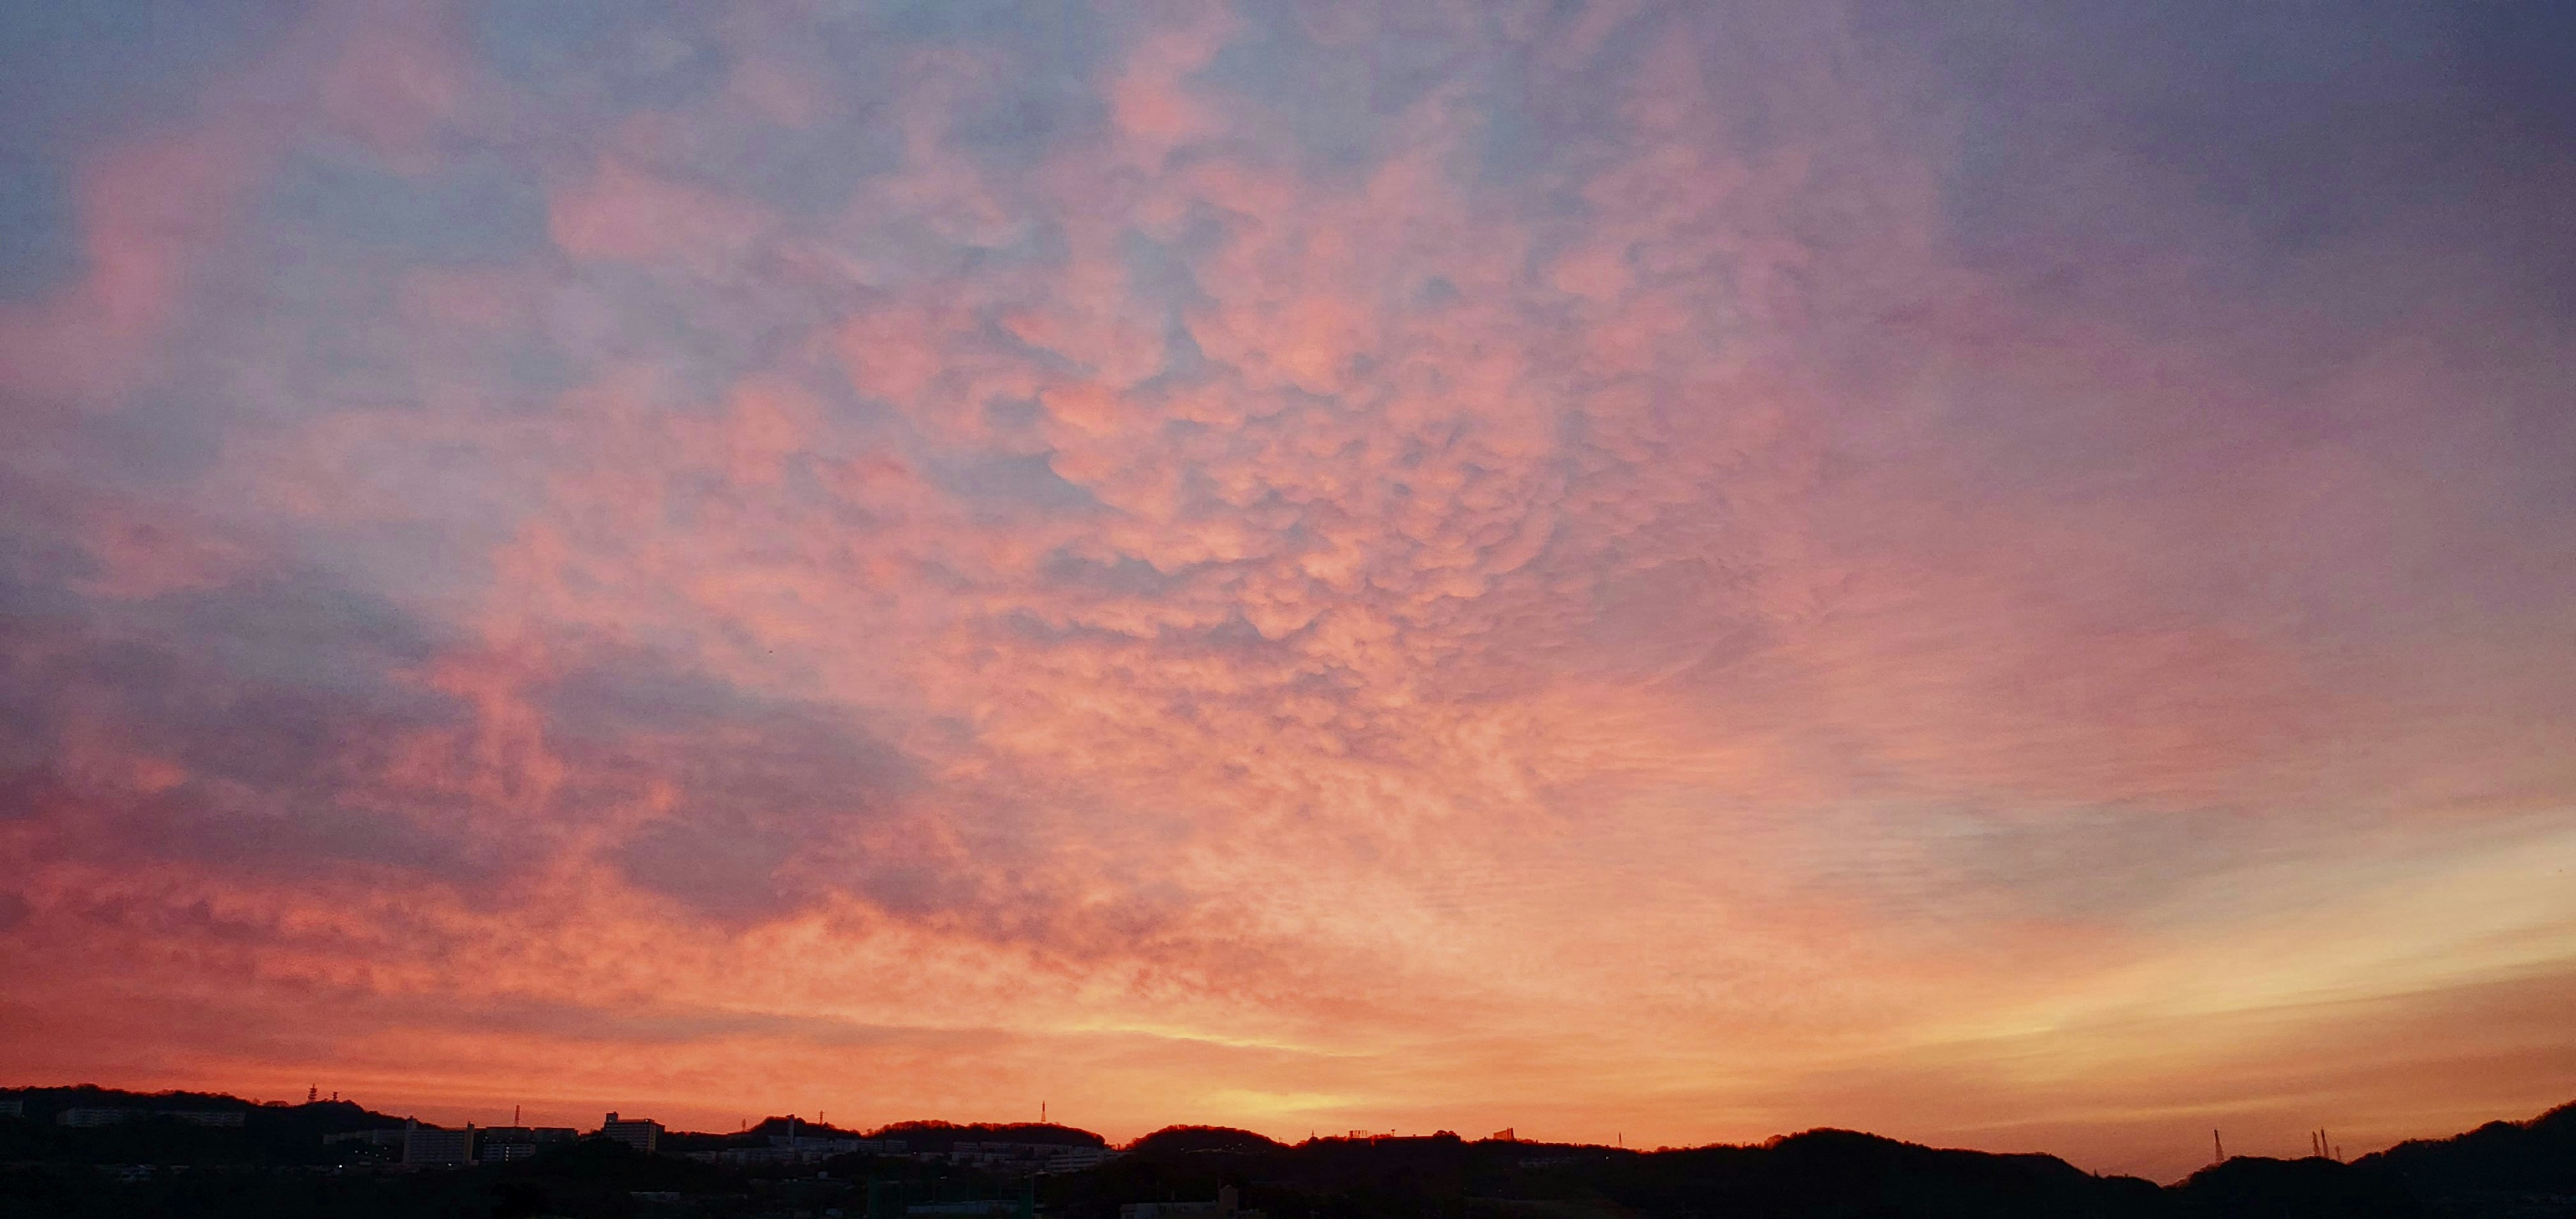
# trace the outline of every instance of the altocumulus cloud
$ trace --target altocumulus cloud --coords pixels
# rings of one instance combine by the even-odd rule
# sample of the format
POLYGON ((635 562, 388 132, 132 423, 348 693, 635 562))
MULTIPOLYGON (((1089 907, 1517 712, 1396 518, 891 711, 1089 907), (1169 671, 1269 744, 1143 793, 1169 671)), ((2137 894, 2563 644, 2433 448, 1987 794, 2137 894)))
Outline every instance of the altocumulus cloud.
POLYGON ((2569 836, 2573 527, 2566 264, 2550 205, 2568 186, 2567 22, 2504 10, 2368 6, 2340 20, 2180 5, 574 5, 118 5, 91 21, 13 16, 0 267, 0 710, 0 938, 21 1072, 283 1091, 316 1074, 431 1113, 507 1096, 643 1103, 708 1122, 785 1098, 868 1117, 1011 1117, 1028 1096, 1115 1134, 1191 1119, 1273 1130, 1408 1125, 1691 1142, 1837 1123, 2166 1172, 2208 1117, 2386 1140, 2565 1099, 2569 836))

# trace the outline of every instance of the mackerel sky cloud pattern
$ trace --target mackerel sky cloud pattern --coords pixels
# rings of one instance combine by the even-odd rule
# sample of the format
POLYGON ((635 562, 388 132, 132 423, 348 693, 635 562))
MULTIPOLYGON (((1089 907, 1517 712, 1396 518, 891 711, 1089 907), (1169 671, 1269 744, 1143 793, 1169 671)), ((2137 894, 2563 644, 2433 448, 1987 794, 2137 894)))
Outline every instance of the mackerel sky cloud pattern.
POLYGON ((2169 1176, 2196 1163, 2207 1127, 2285 1155, 2321 1125, 2355 1149, 2563 1102, 2576 1088, 2576 422, 2573 19, 2544 5, 1690 4, 198 3, 19 5, 0 19, 0 961, 8 1075, 287 1094, 312 1083, 432 1117, 629 1108, 708 1127, 784 1107, 867 1121, 1056 1115, 1123 1138, 1175 1120, 1695 1144, 1832 1124, 2169 1176))

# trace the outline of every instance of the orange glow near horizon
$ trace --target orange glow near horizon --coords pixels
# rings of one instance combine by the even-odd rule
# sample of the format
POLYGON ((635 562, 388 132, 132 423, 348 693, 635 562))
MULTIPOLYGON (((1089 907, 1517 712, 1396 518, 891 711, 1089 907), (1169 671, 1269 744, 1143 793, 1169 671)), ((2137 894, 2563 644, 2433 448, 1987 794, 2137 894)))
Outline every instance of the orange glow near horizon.
MULTIPOLYGON (((2177 51, 2057 108, 2020 105, 1966 32, 1825 5, 1263 5, 1020 12, 749 4, 663 13, 383 2, 161 31, 197 49, 106 71, 14 122, 61 215, 5 220, 27 254, 3 267, 0 771, 0 1082, 342 1096, 423 1119, 592 1123, 609 1108, 703 1130, 788 1111, 841 1124, 1057 1119, 1122 1141, 1170 1123, 1687 1145, 1838 1126, 2170 1179, 2200 1164, 2213 1125, 2242 1153, 2294 1155, 2324 1126, 2353 1154, 2576 1098, 2576 537, 2567 314, 2521 273, 2517 231, 2429 193, 2296 229, 2239 196, 2227 125, 2115 126, 2174 97, 2229 97, 2177 51)), ((2131 34, 2036 24, 2017 53, 2067 73, 2131 34)), ((2475 128, 2481 199, 2558 182, 2475 128)), ((57 30, 65 63, 127 61, 57 30)))

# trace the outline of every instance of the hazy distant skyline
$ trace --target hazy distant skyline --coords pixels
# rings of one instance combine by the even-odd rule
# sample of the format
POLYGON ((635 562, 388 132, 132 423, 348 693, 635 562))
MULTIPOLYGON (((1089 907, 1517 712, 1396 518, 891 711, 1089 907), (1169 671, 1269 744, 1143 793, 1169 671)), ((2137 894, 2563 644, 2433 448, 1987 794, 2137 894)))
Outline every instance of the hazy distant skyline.
POLYGON ((1680 1145, 1836 1125, 2166 1178, 2229 1149, 2295 1156, 2322 1126, 2354 1153, 2576 1098, 2576 221, 2576 11, 2533 4, 1289 3, 1113 5, 179 0, 0 7, 0 1082, 342 1095, 424 1118, 643 1112, 681 1128, 820 1109, 840 1123, 1057 1119, 1123 1140, 1172 1122, 1680 1145))

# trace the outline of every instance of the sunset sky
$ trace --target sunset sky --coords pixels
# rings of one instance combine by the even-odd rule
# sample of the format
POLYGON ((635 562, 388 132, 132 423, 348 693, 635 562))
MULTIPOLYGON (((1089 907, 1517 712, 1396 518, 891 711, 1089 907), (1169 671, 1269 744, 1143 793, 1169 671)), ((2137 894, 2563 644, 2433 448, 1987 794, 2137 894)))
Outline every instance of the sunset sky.
POLYGON ((1837 1125, 2169 1179, 2228 1149, 2300 1156, 2318 1126, 2354 1153, 2576 1100, 2576 76, 2576 10, 2554 4, 1697 2, 1168 3, 100 0, 0 10, 0 1082, 342 1095, 422 1119, 593 1124, 610 1107, 700 1129, 787 1111, 834 1121, 1061 1119, 1123 1140, 1172 1122, 1683 1145, 1837 1125))

